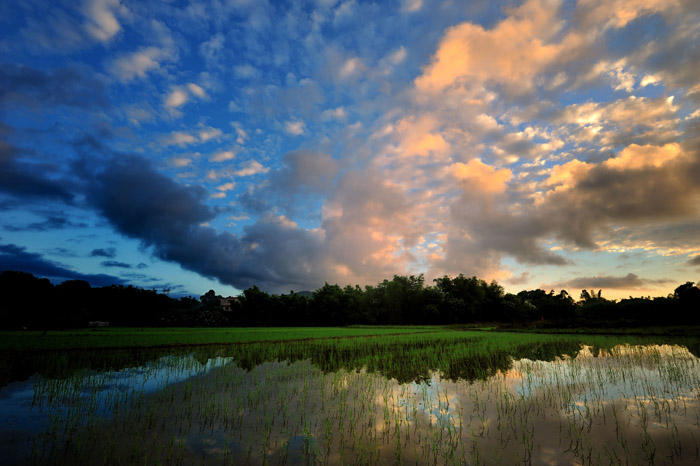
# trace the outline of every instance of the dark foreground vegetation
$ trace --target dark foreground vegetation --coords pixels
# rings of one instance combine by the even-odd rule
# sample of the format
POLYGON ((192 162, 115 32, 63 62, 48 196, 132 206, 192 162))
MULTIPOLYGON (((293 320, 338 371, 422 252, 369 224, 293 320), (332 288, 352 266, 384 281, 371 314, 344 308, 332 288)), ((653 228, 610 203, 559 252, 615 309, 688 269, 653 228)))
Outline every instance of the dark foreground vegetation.
POLYGON ((154 291, 128 286, 91 287, 87 282, 76 280, 67 281, 55 286, 49 281, 24 272, 7 271, 0 273, 0 292, 3 298, 0 329, 40 329, 85 327, 89 321, 107 321, 112 326, 301 326, 445 324, 492 322, 515 326, 537 323, 539 327, 626 327, 700 324, 700 289, 691 281, 677 287, 672 295, 652 298, 632 298, 616 301, 605 299, 600 291, 583 291, 577 301, 565 289, 558 292, 541 290, 522 291, 517 294, 505 293, 502 287, 495 282, 488 283, 475 277, 445 277, 435 280, 433 285, 426 285, 423 276, 395 276, 374 286, 340 286, 327 284, 315 291, 276 295, 267 293, 254 286, 244 291, 241 297, 225 299, 211 290, 198 300, 190 297, 176 299, 154 291))

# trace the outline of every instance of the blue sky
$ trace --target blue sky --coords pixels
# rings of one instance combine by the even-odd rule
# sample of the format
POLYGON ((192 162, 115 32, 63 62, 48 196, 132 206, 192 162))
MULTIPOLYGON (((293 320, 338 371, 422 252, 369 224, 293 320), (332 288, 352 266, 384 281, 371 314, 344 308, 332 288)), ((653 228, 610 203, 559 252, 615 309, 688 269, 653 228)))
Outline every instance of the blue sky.
POLYGON ((370 285, 396 274, 425 274, 426 279, 461 273, 499 281, 507 290, 564 288, 576 297, 582 288, 597 288, 608 298, 666 294, 700 273, 700 4, 690 0, 530 0, 519 2, 405 0, 396 2, 231 0, 151 2, 113 0, 29 1, 0 4, 0 268, 21 269, 56 281, 83 278, 96 285, 121 283, 197 296, 212 288, 227 296, 253 285, 275 292, 315 289, 325 283, 370 285))

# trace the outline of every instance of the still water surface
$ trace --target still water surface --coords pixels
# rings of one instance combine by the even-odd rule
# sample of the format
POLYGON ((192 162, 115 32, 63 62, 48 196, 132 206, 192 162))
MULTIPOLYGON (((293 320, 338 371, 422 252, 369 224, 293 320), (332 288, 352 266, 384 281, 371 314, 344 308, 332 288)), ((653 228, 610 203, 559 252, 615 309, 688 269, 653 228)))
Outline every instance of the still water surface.
POLYGON ((81 369, 60 377, 35 374, 23 381, 14 381, 0 389, 0 464, 331 464, 554 464, 692 464, 700 462, 700 360, 680 345, 621 345, 603 350, 581 346, 574 357, 562 354, 549 361, 513 358, 506 367, 498 367, 483 379, 467 380, 435 371, 409 382, 362 369, 321 370, 309 360, 269 361, 244 370, 232 357, 185 354, 161 356, 136 366, 109 370, 81 369))

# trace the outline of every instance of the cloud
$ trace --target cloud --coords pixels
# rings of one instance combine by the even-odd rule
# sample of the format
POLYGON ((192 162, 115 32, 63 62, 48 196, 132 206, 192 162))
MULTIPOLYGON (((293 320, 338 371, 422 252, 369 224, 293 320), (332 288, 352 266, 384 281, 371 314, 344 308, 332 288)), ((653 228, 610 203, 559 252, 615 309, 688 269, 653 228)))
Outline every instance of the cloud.
POLYGON ((83 274, 69 269, 59 263, 45 259, 40 254, 27 252, 26 248, 10 244, 0 244, 0 270, 15 270, 30 273, 36 276, 49 278, 60 281, 69 280, 84 280, 88 282, 93 286, 106 286, 126 283, 123 279, 114 276, 102 274, 83 274))
POLYGON ((471 159, 467 164, 459 162, 454 164, 450 167, 454 177, 464 183, 468 189, 475 189, 483 193, 490 194, 495 194, 504 192, 507 186, 507 182, 512 178, 512 171, 506 168, 498 170, 488 165, 477 159, 471 159))
POLYGON ((551 42, 562 27, 562 23, 557 17, 560 2, 548 0, 527 0, 521 6, 508 10, 509 15, 491 29, 486 29, 480 25, 466 22, 448 29, 439 46, 430 64, 423 70, 423 74, 415 80, 416 90, 425 93, 437 93, 449 88, 465 86, 478 88, 488 81, 507 86, 510 91, 520 93, 532 91, 535 75, 561 57, 563 46, 551 42))
POLYGON ((201 187, 180 185, 156 171, 144 160, 134 155, 109 161, 104 168, 95 174, 89 189, 89 201, 121 234, 140 240, 145 246, 152 247, 158 258, 179 263, 184 268, 238 287, 245 288, 254 284, 282 289, 294 283, 308 287, 312 275, 314 284, 321 285, 320 270, 312 269, 308 260, 319 255, 318 234, 299 229, 289 222, 275 217, 265 217, 246 229, 246 234, 241 238, 225 233, 217 233, 212 228, 200 226, 214 218, 215 214, 205 203, 206 193, 201 187))
POLYGON ((688 261, 688 264, 694 266, 700 266, 700 255, 698 255, 688 261))
POLYGON ((26 199, 38 199, 43 198, 59 200, 69 204, 73 202, 74 196, 67 183, 56 177, 50 177, 44 174, 59 170, 52 166, 37 167, 33 164, 28 163, 18 159, 22 151, 0 140, 0 191, 17 198, 26 199))
POLYGON ((225 183, 216 187, 217 190, 222 191, 229 191, 234 189, 236 185, 236 184, 232 182, 227 182, 229 183, 225 183))
POLYGON ((46 219, 40 222, 36 222, 23 226, 9 225, 5 225, 4 228, 9 231, 49 231, 70 228, 85 228, 89 226, 84 223, 77 223, 73 222, 64 216, 50 215, 46 219))
POLYGON ((613 276, 601 275, 589 277, 581 277, 562 282, 555 283, 550 285, 542 285, 541 288, 546 289, 604 289, 643 289, 654 288, 659 285, 666 285, 674 281, 666 278, 658 279, 649 279, 641 278, 632 272, 624 276, 613 276))
POLYGON ((179 168, 186 167, 192 164, 192 160, 188 158, 184 157, 174 157, 171 161, 171 165, 179 168))
POLYGON ((207 67, 212 68, 221 67, 226 52, 225 45, 225 36, 221 33, 217 33, 211 37, 208 41, 202 42, 199 47, 199 52, 206 62, 207 67))
POLYGON ((199 137, 200 141, 205 142, 210 140, 219 138, 222 134, 222 132, 219 128, 207 127, 199 131, 199 137))
POLYGON ((523 272, 517 276, 513 276, 505 280, 507 284, 516 285, 522 285, 528 283, 531 279, 531 274, 528 272, 523 272))
POLYGON ((234 73, 238 78, 245 79, 251 79, 259 76, 259 72, 256 68, 249 64, 244 64, 242 65, 238 65, 234 67, 234 73))
POLYGON ((133 267, 130 264, 122 262, 110 260, 108 261, 103 261, 99 264, 104 267, 122 268, 129 269, 133 267))
POLYGON ((89 0, 85 2, 84 13, 87 19, 86 28, 90 35, 99 40, 105 42, 113 38, 121 29, 121 27, 115 15, 115 10, 125 12, 126 8, 120 4, 119 0, 89 0))
POLYGON ((176 108, 181 106, 185 104, 189 99, 188 93, 182 89, 178 88, 174 88, 168 95, 165 101, 165 106, 172 108, 176 108))
POLYGON ((178 145, 183 146, 195 143, 199 141, 197 137, 182 131, 176 131, 171 133, 169 137, 164 141, 166 145, 178 145))
POLYGON ((561 238, 571 241, 580 246, 593 247, 592 234, 597 230, 613 223, 624 224, 631 222, 658 222, 698 215, 697 205, 693 200, 700 190, 694 178, 700 171, 700 157, 698 153, 675 144, 660 146, 643 146, 631 145, 622 150, 619 157, 610 159, 586 169, 574 171, 566 184, 547 193, 537 209, 543 224, 549 223, 551 230, 561 238))
POLYGON ((289 121, 285 122, 285 131, 290 134, 295 135, 302 135, 305 131, 305 123, 302 121, 295 120, 297 121, 289 121))
POLYGON ((281 160, 285 166, 271 175, 271 185, 275 188, 287 193, 310 192, 326 192, 331 189, 335 177, 338 172, 339 163, 327 154, 303 150, 297 150, 285 154, 281 160))
POLYGON ((44 109, 56 106, 64 106, 88 109, 102 109, 108 106, 104 84, 99 80, 91 76, 91 70, 78 66, 73 66, 55 69, 49 72, 40 70, 20 64, 3 64, 0 68, 0 103, 7 108, 17 107, 22 108, 44 109))
POLYGON ((422 8, 423 4, 423 0, 403 0, 401 10, 403 12, 409 13, 413 13, 418 11, 422 8))
POLYGON ((92 203, 104 217, 110 219, 121 232, 129 236, 140 237, 149 243, 162 234, 162 229, 173 228, 180 230, 189 225, 203 223, 213 218, 213 212, 203 204, 206 193, 202 187, 183 187, 154 171, 145 160, 134 156, 127 156, 119 160, 111 160, 101 171, 96 174, 88 191, 92 203))
POLYGON ((421 156, 426 157, 430 155, 443 155, 449 151, 450 147, 441 134, 440 121, 430 114, 426 114, 416 118, 410 117, 400 120, 396 126, 396 132, 400 140, 398 150, 400 155, 411 156, 421 156))
POLYGON ((33 51, 42 52, 52 51, 69 52, 88 46, 91 42, 85 35, 84 29, 78 19, 60 8, 54 7, 47 10, 46 18, 26 17, 26 26, 20 31, 20 37, 33 51))
POLYGON ((658 12, 663 12, 667 10, 675 10, 679 7, 671 2, 666 2, 662 0, 613 0, 609 1, 599 0, 587 0, 578 2, 577 9, 578 16, 577 19, 582 27, 602 27, 603 29, 616 28, 623 28, 636 19, 642 16, 648 16, 658 12))
POLYGON ((221 162, 234 159, 235 157, 235 152, 230 150, 231 151, 221 151, 217 152, 210 157, 208 161, 215 162, 221 162))
POLYGON ((166 97, 164 104, 167 107, 172 111, 186 104, 190 99, 190 95, 201 99, 207 97, 207 95, 203 88, 193 83, 189 83, 184 87, 173 87, 172 89, 166 97))
MULTIPOLYGON (((92 176, 86 197, 94 208, 123 235, 140 240, 144 246, 152 248, 155 255, 163 260, 176 262, 184 268, 242 289, 254 284, 275 291, 288 291, 289 287, 307 289, 321 286, 324 280, 350 282, 370 275, 376 281, 396 270, 407 258, 394 258, 392 254, 400 249, 400 238, 392 234, 393 228, 409 225, 413 207, 401 192, 377 175, 355 172, 345 176, 330 203, 340 213, 324 219, 322 229, 304 229, 286 217, 269 213, 262 214, 255 223, 244 227, 242 236, 220 233, 205 225, 215 217, 215 212, 205 204, 207 192, 198 186, 183 186, 157 172, 142 158, 135 156, 124 156, 110 160, 92 176)), ((290 170, 305 166, 314 157, 322 161, 326 156, 301 154, 289 155, 290 170)), ((326 160, 326 172, 330 175, 335 168, 326 160)), ((299 173, 299 183, 312 182, 299 173)))
POLYGON ((327 109, 322 112, 322 119, 327 120, 335 119, 340 120, 344 120, 347 116, 345 108, 341 106, 342 107, 331 108, 333 109, 327 109))
POLYGON ((677 137, 679 119, 677 113, 680 107, 674 103, 674 97, 649 98, 630 96, 625 98, 606 103, 596 102, 588 102, 580 104, 573 104, 563 108, 558 116, 554 118, 553 122, 570 126, 566 135, 572 142, 581 144, 587 143, 605 146, 615 145, 634 141, 638 144, 667 142, 668 139, 677 137))
POLYGON ((259 174, 267 173, 270 169, 264 166, 258 162, 254 160, 250 160, 239 169, 234 171, 232 175, 240 177, 251 176, 259 174))
POLYGON ((143 47, 136 51, 129 53, 123 54, 111 62, 108 67, 111 73, 117 77, 121 82, 128 82, 136 78, 145 78, 149 72, 160 70, 162 62, 172 60, 172 53, 164 49, 153 46, 148 47, 143 47))
POLYGON ((346 60, 341 66, 338 70, 338 76, 341 80, 351 78, 356 76, 366 71, 367 68, 359 57, 353 57, 346 60))
POLYGON ((196 84, 192 83, 187 83, 187 87, 190 92, 191 93, 197 97, 202 98, 206 98, 207 96, 206 91, 200 86, 196 84))
POLYGON ((89 254, 90 257, 101 257, 112 258, 116 257, 116 252, 115 248, 96 248, 98 249, 93 249, 89 254))

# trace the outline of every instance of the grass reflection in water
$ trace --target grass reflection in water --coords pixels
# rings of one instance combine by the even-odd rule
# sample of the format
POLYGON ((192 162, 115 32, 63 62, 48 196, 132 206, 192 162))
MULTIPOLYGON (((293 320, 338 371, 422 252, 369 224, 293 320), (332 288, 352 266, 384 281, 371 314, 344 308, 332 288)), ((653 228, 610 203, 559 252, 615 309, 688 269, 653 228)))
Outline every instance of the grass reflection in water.
POLYGON ((684 464, 698 461, 700 410, 700 360, 689 351, 693 344, 649 344, 641 340, 624 345, 612 338, 447 332, 432 334, 344 340, 272 343, 206 348, 163 356, 129 369, 126 355, 102 356, 103 368, 76 369, 70 358, 88 360, 100 353, 67 356, 33 379, 33 409, 47 416, 46 428, 32 435, 31 461, 46 464, 542 464, 684 464), (62 363, 67 373, 61 378, 57 372, 62 363))

